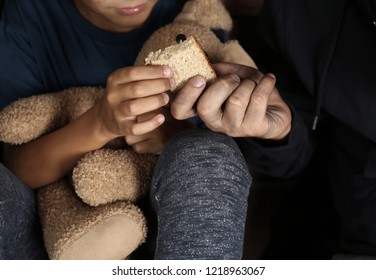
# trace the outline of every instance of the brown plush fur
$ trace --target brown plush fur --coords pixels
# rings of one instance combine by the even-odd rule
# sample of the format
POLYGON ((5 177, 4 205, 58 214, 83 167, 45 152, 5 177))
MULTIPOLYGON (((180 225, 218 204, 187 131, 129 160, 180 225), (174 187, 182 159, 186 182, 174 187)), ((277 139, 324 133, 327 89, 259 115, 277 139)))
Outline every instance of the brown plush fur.
POLYGON ((213 29, 222 29, 228 32, 230 32, 233 26, 232 18, 226 9, 222 1, 223 0, 203 0, 199 1, 187 1, 183 10, 175 19, 175 22, 189 23, 193 22, 203 26, 209 27, 213 29))
POLYGON ((123 201, 111 203, 103 206, 95 207, 90 206, 81 201, 75 194, 70 184, 64 179, 58 182, 42 188, 38 191, 38 204, 45 240, 45 245, 51 259, 124 259, 146 239, 146 222, 144 217, 140 210, 130 202, 123 201), (108 223, 109 219, 113 222, 108 223))
POLYGON ((151 182, 152 172, 157 159, 157 155, 147 154, 138 154, 131 151, 127 152, 117 149, 101 149, 88 154, 79 161, 78 165, 74 168, 72 177, 74 186, 77 194, 83 201, 89 205, 94 206, 103 205, 109 202, 122 200, 134 202, 145 194, 148 189, 151 182))
POLYGON ((96 101, 100 99, 105 91, 101 88, 95 87, 84 87, 80 88, 69 89, 59 92, 33 96, 19 100, 11 104, 2 110, 0 116, 0 140, 4 142, 17 145, 29 142, 47 133, 55 130, 65 125, 85 112, 94 105, 96 101))

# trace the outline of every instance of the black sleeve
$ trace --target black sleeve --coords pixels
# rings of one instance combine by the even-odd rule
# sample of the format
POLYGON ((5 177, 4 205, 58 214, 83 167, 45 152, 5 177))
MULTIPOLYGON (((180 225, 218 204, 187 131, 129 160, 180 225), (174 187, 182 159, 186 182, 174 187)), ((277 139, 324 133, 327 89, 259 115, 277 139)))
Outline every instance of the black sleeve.
POLYGON ((314 144, 312 139, 309 135, 309 131, 300 116, 293 110, 293 118, 291 131, 286 140, 281 143, 277 142, 274 143, 261 141, 249 138, 239 138, 236 140, 248 163, 255 171, 275 177, 280 177, 287 178, 296 175, 306 167, 312 156, 314 144))
POLYGON ((262 39, 263 51, 263 59, 259 67, 261 71, 265 73, 270 72, 275 74, 277 78, 277 87, 282 97, 290 106, 293 116, 292 127, 287 139, 281 143, 275 142, 274 144, 247 138, 237 139, 237 142, 243 153, 247 161, 255 171, 275 177, 290 177, 296 175, 306 167, 311 160, 315 145, 314 134, 311 128, 314 115, 315 100, 308 94, 306 89, 296 74, 294 68, 288 62, 287 56, 284 52, 284 34, 285 34, 283 18, 283 1, 270 1, 266 0, 259 21, 260 36, 262 39))

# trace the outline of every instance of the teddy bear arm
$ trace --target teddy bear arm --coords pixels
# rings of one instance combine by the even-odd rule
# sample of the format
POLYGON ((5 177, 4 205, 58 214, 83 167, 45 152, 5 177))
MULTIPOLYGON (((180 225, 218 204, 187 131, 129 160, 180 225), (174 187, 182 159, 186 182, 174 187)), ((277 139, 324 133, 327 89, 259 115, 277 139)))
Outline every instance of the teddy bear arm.
POLYGON ((28 98, 20 99, 12 103, 0 112, 0 141, 11 144, 23 144, 35 139, 58 126, 61 121, 60 108, 61 108, 60 104, 61 100, 60 96, 53 94, 44 94, 42 95, 32 96, 28 98))
POLYGON ((220 62, 227 62, 240 64, 257 68, 256 64, 252 58, 244 49, 239 43, 237 40, 231 40, 227 42, 226 42, 218 52, 217 55, 216 60, 220 62))
POLYGON ((53 131, 65 125, 78 117, 93 106, 103 95, 104 91, 101 87, 75 87, 56 92, 37 95, 20 99, 10 104, 0 112, 0 141, 11 144, 23 144, 31 141, 39 137, 48 132, 53 131))

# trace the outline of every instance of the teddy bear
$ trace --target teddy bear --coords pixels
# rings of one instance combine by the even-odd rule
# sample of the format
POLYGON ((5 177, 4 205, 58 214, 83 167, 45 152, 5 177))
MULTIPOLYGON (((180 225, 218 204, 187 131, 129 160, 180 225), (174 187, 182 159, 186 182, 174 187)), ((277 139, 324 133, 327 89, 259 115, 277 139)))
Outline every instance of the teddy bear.
MULTIPOLYGON (((37 202, 44 238, 45 246, 50 259, 123 259, 127 257, 145 240, 147 231, 145 217, 139 208, 133 203, 147 192, 157 155, 136 153, 126 146, 123 139, 115 139, 102 148, 85 155, 69 175, 59 181, 37 189, 37 202)), ((0 140, 5 143, 17 145, 29 142, 72 121, 93 106, 98 99, 103 95, 105 89, 97 87, 78 87, 65 90, 60 92, 37 95, 15 101, 0 112, 0 140)))
MULTIPOLYGON (((158 156, 151 154, 138 154, 128 147, 123 139, 119 138, 112 141, 102 148, 87 154, 80 160, 71 173, 59 181, 40 188, 37 192, 38 208, 47 252, 51 259, 125 259, 144 242, 147 235, 146 220, 142 212, 134 203, 147 192, 158 156)), ((64 90, 60 92, 41 94, 18 100, 11 104, 0 112, 0 141, 14 145, 26 143, 63 126, 77 118, 93 106, 104 95, 104 87, 77 87, 64 90)), ((144 65, 147 54, 177 43, 192 35, 198 40, 211 62, 232 62, 257 67, 253 61, 236 40, 231 40, 225 43, 221 42, 212 30, 219 29, 230 32, 232 25, 232 20, 221 0, 192 0, 186 2, 181 12, 172 23, 162 27, 153 33, 144 45, 135 61, 135 65, 144 65)))

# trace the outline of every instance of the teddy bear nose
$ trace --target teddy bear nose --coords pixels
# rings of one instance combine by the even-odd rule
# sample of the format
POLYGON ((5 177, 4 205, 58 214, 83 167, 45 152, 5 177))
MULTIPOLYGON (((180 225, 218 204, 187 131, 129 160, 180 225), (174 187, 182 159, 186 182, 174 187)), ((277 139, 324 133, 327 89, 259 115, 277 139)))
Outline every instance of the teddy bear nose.
POLYGON ((185 35, 184 34, 180 34, 176 36, 176 42, 179 43, 180 43, 186 40, 187 39, 185 35))

